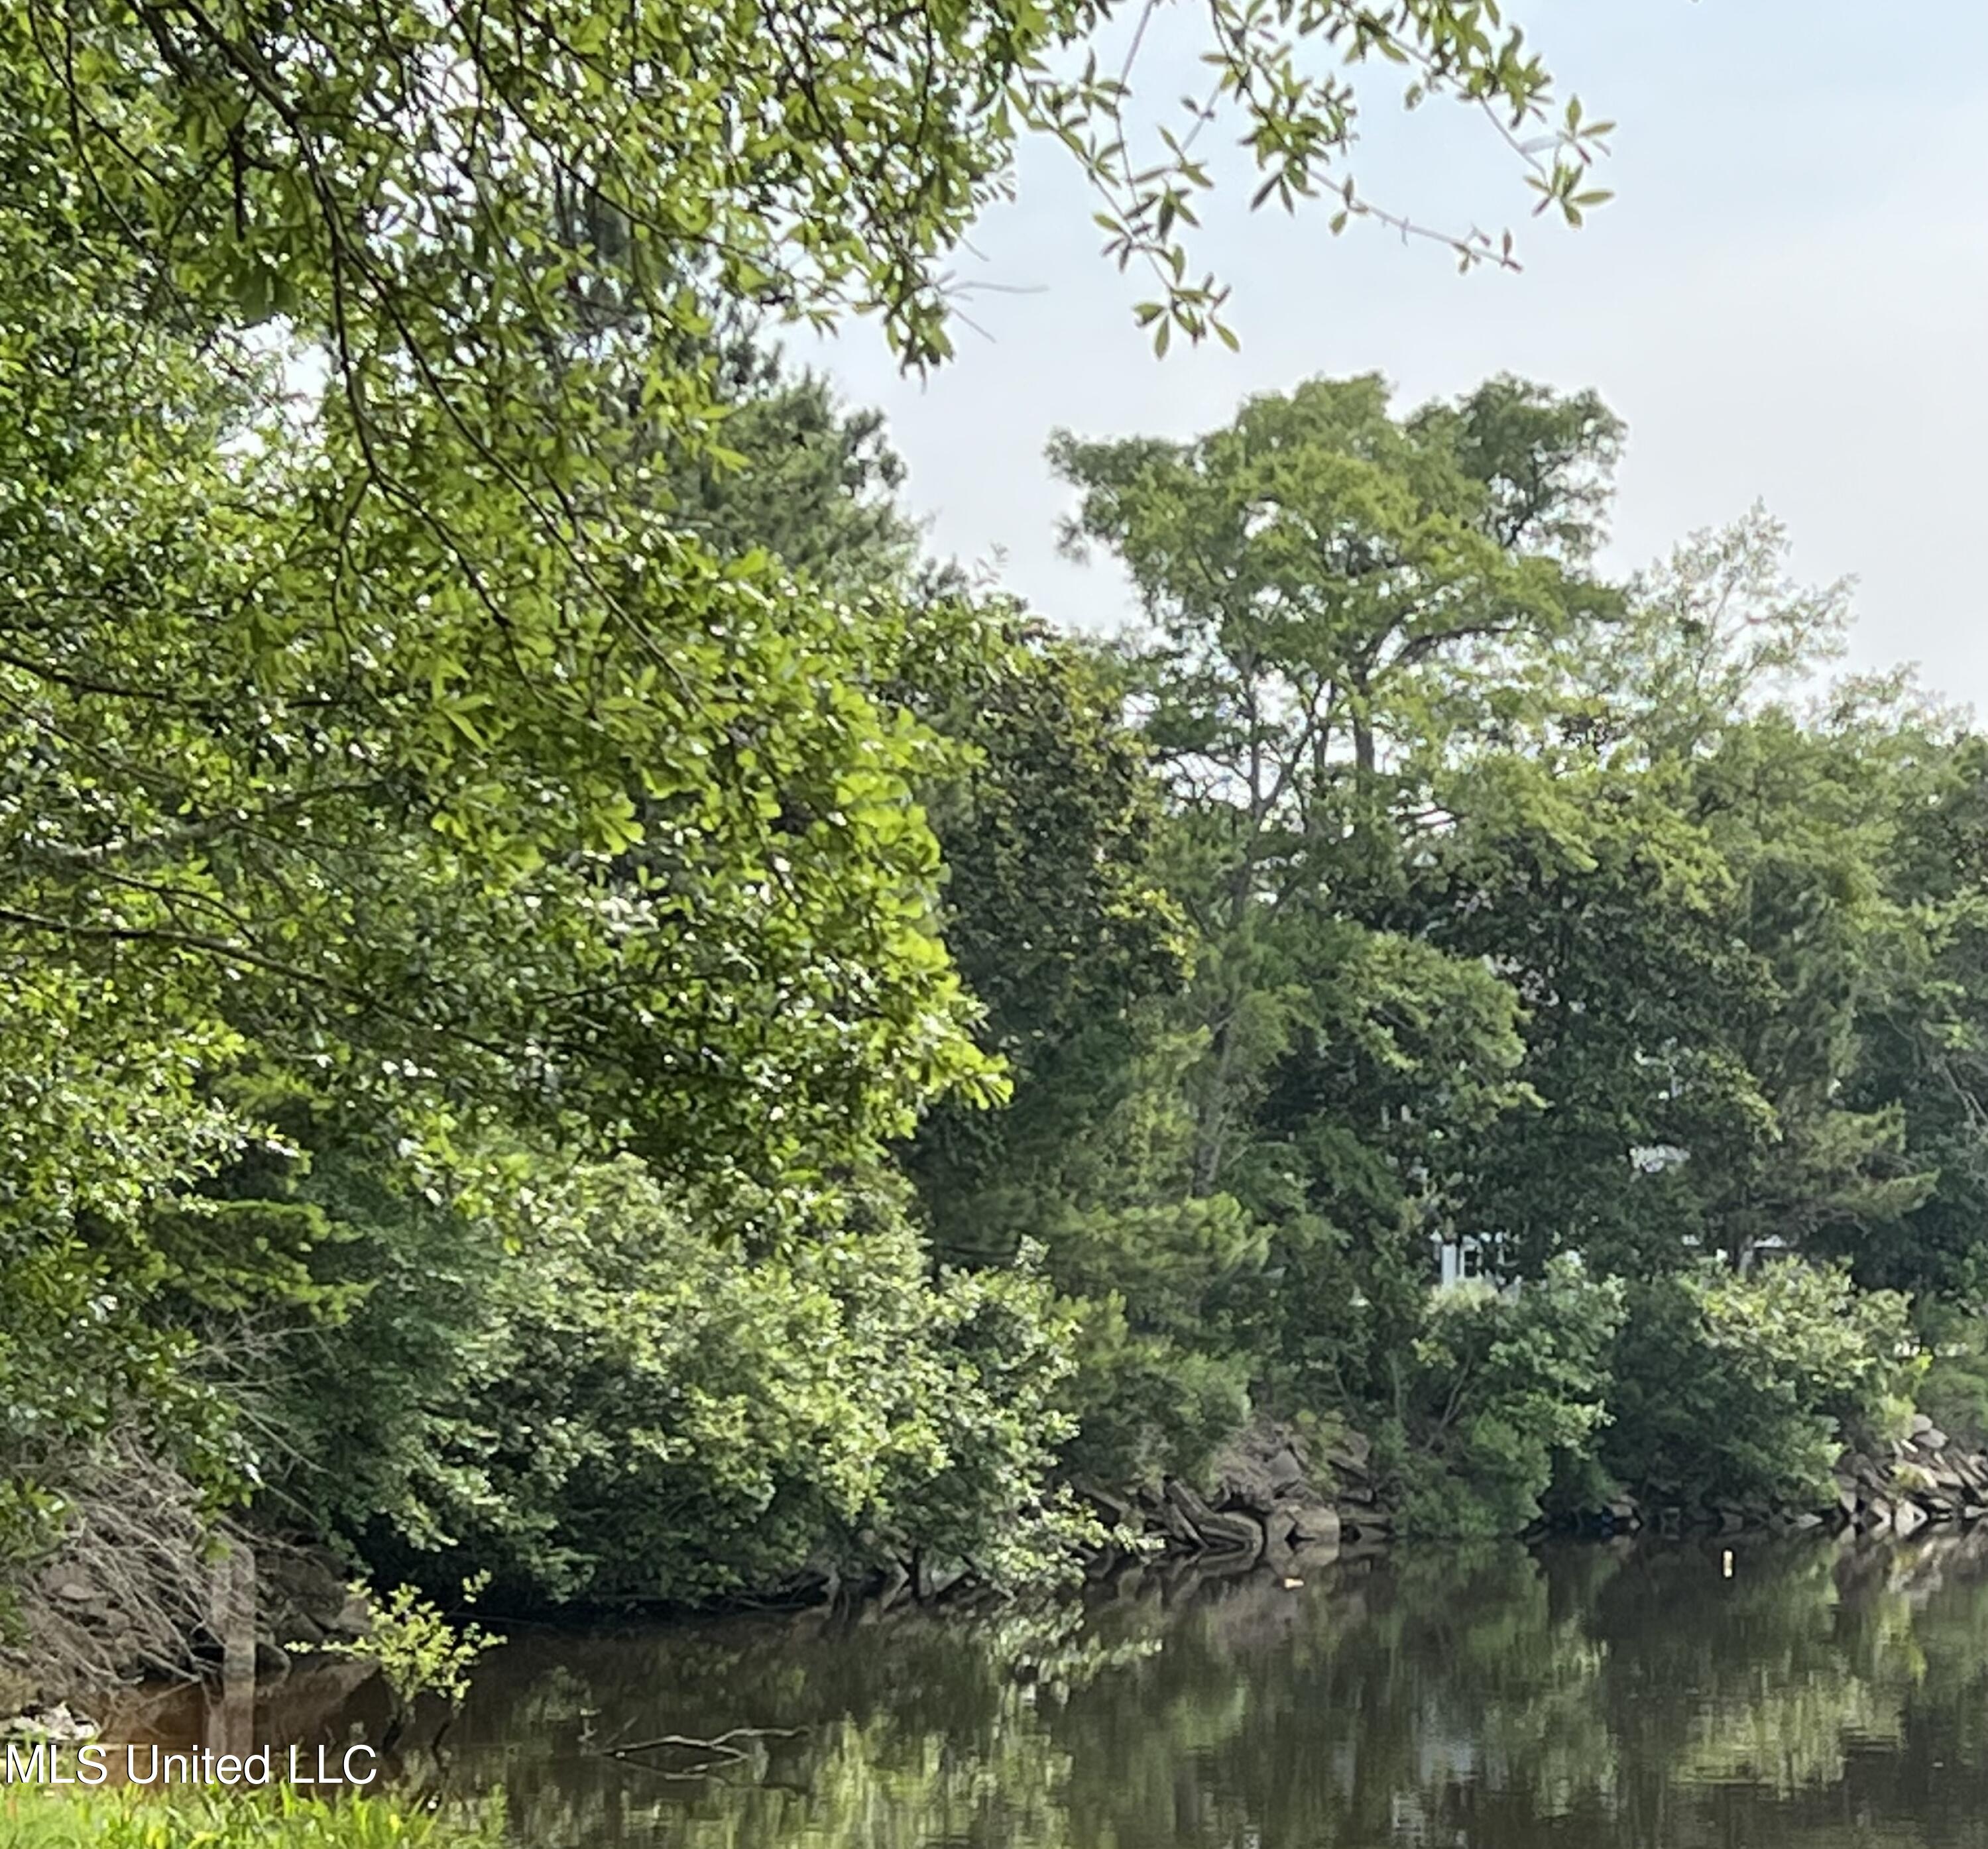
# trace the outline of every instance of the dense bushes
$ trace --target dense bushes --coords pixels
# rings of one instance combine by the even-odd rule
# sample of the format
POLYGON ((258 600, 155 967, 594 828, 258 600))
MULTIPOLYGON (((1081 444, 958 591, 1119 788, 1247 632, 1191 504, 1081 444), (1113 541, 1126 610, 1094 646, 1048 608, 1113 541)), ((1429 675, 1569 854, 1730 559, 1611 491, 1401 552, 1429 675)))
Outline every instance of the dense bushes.
POLYGON ((638 1163, 546 1170, 498 1206, 455 1215, 373 1190, 374 1222, 336 1250, 369 1288, 348 1317, 314 1337, 311 1362, 286 1385, 282 1416, 297 1460, 270 1503, 300 1502, 312 1526, 344 1536, 401 1570, 440 1578, 468 1564, 492 1569, 513 1597, 690 1599, 777 1581, 807 1566, 836 1571, 925 1553, 1007 1576, 1035 1564, 1055 1517, 1045 1503, 1043 1466, 1070 1428, 1060 1391, 1070 1369, 1068 1321, 1025 1265, 978 1274, 931 1273, 898 1184, 818 1190, 803 1225, 782 1229, 773 1206, 742 1187, 724 1195, 669 1192, 638 1163))
POLYGON ((1614 1357, 1613 1421, 1604 1446, 1604 1459, 1621 1479, 1693 1502, 1712 1497, 1760 1504, 1777 1499, 1826 1507, 1833 1498, 1829 1471, 1843 1445, 1901 1435, 1919 1365, 1906 1300, 1892 1293, 1858 1293, 1843 1270, 1797 1263, 1773 1264, 1749 1278, 1714 1265, 1642 1286, 1633 1292, 1614 1357))
POLYGON ((1395 1435, 1396 1463, 1406 1491, 1401 1516, 1405 1526, 1422 1533, 1489 1536, 1515 1533, 1533 1520, 1556 1470, 1576 1471, 1589 1462, 1608 1416, 1608 1349, 1621 1320, 1623 1293, 1618 1281, 1591 1281, 1574 1261, 1562 1259, 1513 1300, 1502 1300, 1486 1286, 1465 1286, 1437 1296, 1414 1351, 1405 1385, 1405 1415, 1395 1435))
MULTIPOLYGON (((1377 1459, 1399 1489, 1403 1526, 1426 1534, 1489 1535, 1517 1533, 1543 1515, 1591 1513, 1625 1486, 1652 1499, 1693 1507, 1716 1502, 1764 1511, 1770 1504, 1825 1509, 1834 1499, 1831 1469, 1845 1445, 1875 1445, 1903 1434, 1922 1366, 1905 1299, 1857 1291, 1842 1269, 1784 1262, 1744 1276, 1717 1263, 1638 1285, 1592 1279, 1564 1259, 1511 1296, 1470 1283, 1437 1295, 1402 1376, 1398 1414, 1383 1421, 1377 1459)), ((1957 1367, 1949 1361, 1947 1391, 1959 1392, 1957 1367)))

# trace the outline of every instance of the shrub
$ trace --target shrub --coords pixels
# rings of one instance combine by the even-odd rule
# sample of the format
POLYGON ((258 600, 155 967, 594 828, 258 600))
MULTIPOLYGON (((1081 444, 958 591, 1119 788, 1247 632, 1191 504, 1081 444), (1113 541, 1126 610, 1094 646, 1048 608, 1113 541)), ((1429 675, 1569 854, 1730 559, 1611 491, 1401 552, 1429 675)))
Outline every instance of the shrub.
POLYGON ((1069 1425, 1058 1410, 1069 1325, 1027 1259, 998 1273, 934 1273, 898 1188, 822 1186, 796 1225, 745 1188, 695 1197, 665 1187, 633 1161, 583 1167, 536 1182, 500 1215, 444 1216, 404 1204, 356 1249, 373 1288, 288 1390, 284 1420, 310 1465, 283 1487, 310 1506, 320 1528, 354 1541, 378 1572, 436 1587, 485 1567, 512 1598, 691 1601, 777 1582, 813 1563, 857 1568, 922 1551, 1015 1577, 1034 1563, 1047 1468, 1069 1425))
POLYGON ((1614 1350, 1611 1399, 1615 1416, 1604 1449, 1604 1460, 1625 1479, 1684 1500, 1790 1501, 1821 1506, 1831 1499, 1831 1471, 1841 1446, 1895 1434, 1911 1413, 1911 1391, 1919 1368, 1905 1298, 1892 1292, 1859 1293, 1844 1268, 1788 1261, 1746 1277, 1716 1263, 1638 1286, 1614 1350))
MULTIPOLYGON (((414 1588, 402 1584, 375 1607, 367 1634, 353 1642, 329 1644, 330 1651, 377 1664, 392 1696, 397 1729, 420 1695, 432 1692, 456 1711, 467 1698, 472 1672, 478 1658, 503 1641, 474 1624, 457 1629, 437 1605, 421 1598, 414 1588)), ((465 1604, 472 1603, 489 1582, 485 1573, 465 1581, 462 1589, 465 1604)), ((363 1597, 370 1590, 360 1581, 351 1589, 363 1597)))
POLYGON ((1075 1478, 1116 1487, 1149 1482, 1166 1475, 1196 1479, 1215 1449, 1246 1421, 1249 1412, 1246 1361, 1197 1350, 1165 1336, 1140 1334, 1129 1328, 1121 1299, 1115 1295, 1085 1306, 1076 1352, 1077 1367, 1067 1393, 1079 1429, 1063 1449, 1063 1467, 1075 1478))
POLYGON ((1988 1320, 1980 1311, 1943 1306, 1930 1313, 1922 1312, 1922 1328, 1929 1350, 1926 1371, 1915 1395, 1918 1407, 1952 1437, 1975 1448, 1988 1444, 1988 1320))
POLYGON ((1591 1280, 1573 1259, 1560 1259, 1513 1298, 1501 1298, 1484 1286, 1466 1286, 1438 1293, 1412 1351, 1398 1463, 1404 1530, 1425 1534, 1488 1536, 1517 1533, 1537 1518, 1558 1459, 1589 1461, 1608 1417, 1606 1360, 1623 1312, 1620 1282, 1591 1280))

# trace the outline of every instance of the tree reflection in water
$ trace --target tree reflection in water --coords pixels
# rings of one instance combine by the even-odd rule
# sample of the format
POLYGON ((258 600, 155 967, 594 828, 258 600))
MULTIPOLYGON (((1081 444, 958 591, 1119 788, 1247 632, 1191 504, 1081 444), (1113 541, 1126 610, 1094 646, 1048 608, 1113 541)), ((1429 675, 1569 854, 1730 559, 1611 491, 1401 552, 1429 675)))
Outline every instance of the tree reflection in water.
POLYGON ((1716 1547, 1406 1550, 1315 1573, 1301 1589, 1259 1577, 1214 1583, 1154 1578, 1088 1611, 1011 1612, 992 1621, 755 1619, 607 1636, 533 1635, 489 1659, 440 1772, 456 1788, 505 1787, 513 1835, 530 1849, 1338 1849, 1384 1843, 1526 1849, 1558 1843, 1668 1849, 1988 1844, 1988 1533, 1880 1551, 1817 1544, 1743 1547, 1727 1579, 1716 1547), (603 1756, 604 1743, 670 1732, 708 1736, 737 1726, 803 1729, 796 1739, 759 1739, 718 1776, 673 1776, 691 1758, 649 1753, 640 1766, 603 1756))

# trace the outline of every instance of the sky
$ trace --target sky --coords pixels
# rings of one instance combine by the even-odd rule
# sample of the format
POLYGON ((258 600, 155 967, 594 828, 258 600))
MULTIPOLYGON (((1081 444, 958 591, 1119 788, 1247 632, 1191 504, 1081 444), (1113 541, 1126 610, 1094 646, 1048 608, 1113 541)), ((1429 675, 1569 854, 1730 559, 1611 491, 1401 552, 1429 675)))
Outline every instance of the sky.
MULTIPOLYGON (((1090 203, 1066 154, 1041 143, 1024 150, 1016 200, 989 212, 955 268, 972 290, 955 360, 925 383, 901 377, 871 326, 788 343, 793 356, 828 371, 850 403, 881 407, 909 470, 908 499, 939 555, 1000 562, 1002 582, 1060 622, 1109 630, 1134 614, 1125 581, 1109 559, 1077 565, 1059 556, 1055 529, 1073 500, 1043 460, 1050 432, 1185 438, 1224 423, 1243 397, 1320 374, 1384 374, 1403 410, 1506 370, 1567 389, 1595 387, 1629 426, 1608 563, 1625 573, 1760 501, 1787 525, 1800 580, 1857 579, 1854 666, 1919 663, 1928 688, 1988 712, 1988 635, 1979 562, 1988 532, 1988 0, 1927 0, 1910 9, 1841 0, 1516 0, 1508 9, 1587 113, 1619 124, 1600 181, 1617 195, 1577 232, 1532 217, 1515 162, 1483 122, 1455 103, 1403 114, 1386 74, 1371 83, 1354 169, 1370 196, 1433 226, 1516 230, 1523 272, 1457 271, 1440 249, 1357 224, 1334 239, 1323 208, 1249 212, 1246 167, 1225 161, 1195 255, 1230 285, 1239 353, 1212 343, 1155 358, 1130 313, 1145 290, 1101 256, 1090 203)), ((1142 48, 1134 83, 1168 104, 1193 83, 1192 6, 1168 14, 1142 48)))

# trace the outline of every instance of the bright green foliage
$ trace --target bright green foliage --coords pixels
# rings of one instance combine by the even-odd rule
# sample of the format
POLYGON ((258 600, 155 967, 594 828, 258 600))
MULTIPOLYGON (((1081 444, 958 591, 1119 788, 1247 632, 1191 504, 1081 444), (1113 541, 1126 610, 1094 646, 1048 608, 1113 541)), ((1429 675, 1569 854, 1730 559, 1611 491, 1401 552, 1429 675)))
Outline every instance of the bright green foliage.
POLYGON ((1613 1360, 1612 1422, 1604 1455, 1621 1479, 1692 1503, 1707 1493, 1760 1503, 1779 1498, 1828 1507, 1834 1496, 1828 1472, 1841 1445, 1896 1435, 1910 1409, 1912 1386, 1919 1368, 1905 1298, 1888 1292, 1858 1293, 1842 1270, 1787 1261, 1745 1276, 1714 1263, 1635 1290, 1613 1360))
POLYGON ((1439 795, 1459 761, 1482 752, 1526 705, 1556 644, 1614 600, 1586 573, 1595 509, 1620 429, 1601 405, 1501 380, 1465 401, 1395 420, 1381 381, 1320 381, 1249 402, 1232 424, 1190 444, 1054 441, 1053 460, 1084 493, 1070 542, 1107 543, 1131 570, 1153 631, 1128 647, 1138 706, 1173 795, 1172 881, 1202 941, 1183 1019, 1205 1050, 1188 1076, 1192 1192, 1232 1193, 1274 1232, 1279 1288, 1252 1306, 1258 1348, 1286 1391, 1304 1398, 1377 1389, 1419 1318, 1427 1229, 1452 1212, 1453 1166, 1431 1133, 1456 1139, 1530 1099, 1512 1073, 1521 1055, 1517 995, 1478 958, 1449 955, 1392 909, 1443 811, 1439 795))
MULTIPOLYGON (((0 1440, 12 1514, 41 1507, 49 1459, 139 1418, 206 1482, 225 1477, 175 1323, 294 1297, 316 1231, 238 1179, 265 1127, 231 1082, 241 1068, 364 1102, 441 1190, 492 1121, 629 1147, 698 1186, 737 1168, 776 1185, 867 1164, 938 1094, 999 1093, 933 924, 939 860, 916 800, 944 757, 901 704, 904 614, 881 597, 904 535, 863 490, 883 464, 809 386, 772 397, 726 374, 711 297, 816 319, 876 308, 911 363, 944 357, 947 259, 1032 128, 1062 138, 1114 206, 1114 235, 1165 266, 1160 330, 1215 331, 1219 290, 1188 282, 1172 230, 1199 173, 1185 153, 1138 181, 1114 122, 1124 86, 1066 66, 1108 7, 931 9, 854 23, 796 8, 485 4, 438 12, 9 0, 0 15, 0 1011, 7 1103, 0 1278, 10 1410, 0 1440), (781 432, 823 445, 801 469, 766 465, 781 432), (724 481, 758 448, 750 485, 724 481)), ((1321 41, 1347 63, 1408 59, 1418 87, 1545 121, 1550 80, 1485 8, 1418 0, 1379 15, 1342 5, 1276 30, 1219 4, 1218 79, 1279 189, 1308 191, 1350 142, 1356 100, 1347 80, 1297 76, 1300 43, 1321 41)), ((1543 197, 1577 220, 1599 124, 1568 106, 1533 168, 1543 197)))
MULTIPOLYGON (((1401 66, 1409 103, 1445 95, 1479 106, 1525 167, 1531 189, 1573 223, 1606 195, 1587 177, 1611 125, 1555 103, 1550 77, 1517 28, 1482 0, 1334 1, 1285 19, 1218 0, 1206 6, 1207 93, 1146 150, 1126 119, 1138 43, 1114 76, 1090 46, 1121 15, 1109 0, 919 8, 881 19, 845 19, 801 5, 516 4, 376 14, 326 2, 290 9, 279 24, 237 5, 170 10, 119 0, 12 0, 0 52, 32 76, 27 113, 158 262, 161 281, 200 305, 253 319, 282 315, 323 333, 346 384, 387 417, 389 481, 412 456, 391 402, 406 384, 450 405, 442 439, 468 438, 558 523, 584 501, 590 427, 562 415, 613 362, 575 346, 637 311, 663 329, 702 317, 681 284, 687 259, 703 262, 722 295, 820 317, 874 309, 913 363, 947 355, 946 261, 983 206, 1009 191, 1017 138, 1033 131, 1060 141, 1098 198, 1108 252, 1151 270, 1161 293, 1141 319, 1195 338, 1214 330, 1224 291, 1189 280, 1182 235, 1209 174, 1191 153, 1203 117, 1232 117, 1265 177, 1256 200, 1337 194, 1346 216, 1374 211, 1338 166, 1356 134, 1364 72, 1401 66), (493 414, 527 380, 552 385, 505 431, 493 414), (566 378, 549 377, 543 336, 571 356, 566 378)), ((1510 261, 1510 243, 1477 233, 1445 239, 1463 260, 1510 261)), ((697 417, 707 406, 682 378, 658 379, 657 404, 697 417)))
POLYGON ((0 1822, 9 1849, 496 1849, 503 1839, 501 1817, 492 1806, 476 1812, 418 1808, 363 1794, 346 1796, 336 1803, 299 1796, 286 1786, 247 1796, 192 1793, 169 1800, 129 1793, 100 1794, 32 1788, 0 1791, 0 1822))
MULTIPOLYGON (((375 1603, 366 1634, 351 1643, 327 1645, 327 1649, 378 1665, 399 1713, 404 1714, 420 1695, 431 1692, 458 1709, 468 1694, 472 1672, 478 1658, 503 1641, 473 1623, 458 1628, 434 1603, 422 1598, 415 1588, 403 1584, 375 1603)), ((472 1604, 491 1577, 486 1570, 463 1583, 462 1602, 472 1604)), ((362 1580, 352 1587, 353 1593, 364 1597, 369 1590, 362 1580)))
POLYGON ((1469 1159, 1472 1222, 1500 1231, 1509 1263, 1529 1267, 1568 1247, 1632 1276, 1686 1261, 1695 1250, 1721 1250, 1737 1263, 1763 1239, 1824 1252, 1854 1248, 1924 1200, 1934 1180, 1925 1157, 1908 1148, 1898 1093, 1859 1083, 1870 1033, 1891 1015, 1898 976, 1922 962, 1928 922, 1887 891, 1898 830, 1919 806, 1914 755, 1931 741, 1859 715, 1854 701, 1822 725, 1763 705, 1785 674, 1826 664, 1844 617, 1838 595, 1799 592, 1778 579, 1785 539, 1758 516, 1721 537, 1696 540, 1627 617, 1572 650, 1580 674, 1529 761, 1478 765, 1458 788, 1459 823, 1415 878, 1415 902, 1440 943, 1491 959, 1527 1004, 1524 1080, 1549 1108, 1511 1118, 1480 1139, 1469 1159))
POLYGON ((1510 1301, 1479 1283, 1462 1285, 1437 1298, 1404 1371, 1404 1525, 1416 1533, 1490 1536, 1517 1533, 1537 1516, 1542 1497, 1557 1473, 1575 1474, 1593 1458, 1608 1418, 1609 1352, 1623 1318, 1624 1292, 1620 1280, 1593 1281, 1572 1261, 1560 1259, 1510 1301))
POLYGON ((230 401, 167 340, 134 351, 128 326, 92 309, 91 274, 21 265, 48 292, 9 304, 11 482, 25 519, 0 531, 12 595, 32 594, 1 668, 12 789, 0 815, 8 1122, 0 1272, 11 1381, 0 1459, 19 1485, 123 1418, 160 1426, 203 1480, 218 1480, 211 1444, 180 1410, 179 1340, 138 1320, 199 1246, 208 1302, 223 1279, 238 1306, 286 1286, 282 1262, 192 1188, 265 1134, 228 1078, 252 1057, 387 1111, 446 1164, 452 1121, 501 1110, 526 1122, 576 1122, 703 1175, 738 1161, 765 1175, 862 1156, 933 1090, 991 1073, 963 1033, 969 1009, 931 928, 938 857, 911 793, 937 759, 928 733, 867 694, 894 666, 894 628, 854 627, 834 608, 715 578, 668 671, 608 648, 593 657, 581 704, 567 700, 555 651, 498 704, 453 707, 419 566, 365 617, 296 537, 309 459, 269 430, 248 454, 230 401), (566 712, 549 732, 530 717, 542 686, 566 712), (604 833, 588 823, 589 786, 606 802, 604 833), (60 521, 39 517, 59 473, 60 521))
POLYGON ((1063 641, 918 558, 880 429, 755 344, 769 322, 875 311, 909 365, 945 357, 952 256, 1031 132, 1058 139, 1096 193, 1108 250, 1154 272, 1153 339, 1229 334, 1219 285, 1186 266, 1202 123, 1237 117, 1270 198, 1335 192, 1345 220, 1378 215, 1344 166, 1373 72, 1496 114, 1546 205, 1579 222, 1602 125, 1558 103, 1513 25, 1479 0, 1273 9, 1207 0, 1209 95, 1144 157, 1130 83, 1146 19, 1090 0, 845 16, 804 6, 485 0, 445 8, 0 0, 0 1560, 46 1540, 77 1461, 115 1439, 431 1587, 488 1568, 519 1597, 668 1601, 935 1557, 1019 1578, 1076 1532, 1054 1479, 1190 1472, 1253 1408, 1394 1419, 1415 1522, 1479 1532, 1523 1521, 1554 1472, 1588 1471, 1617 1390, 1654 1459, 1678 1450, 1648 1367, 1697 1347, 1741 1356, 1729 1451, 1705 1450, 1705 1486, 1810 1482, 1820 1434, 1873 1420, 1894 1391, 1899 1300, 1699 1279, 1693 1259, 1787 1245, 1970 1309, 1984 1282, 1979 750, 1885 687, 1800 715, 1782 696, 1837 644, 1843 600, 1786 584, 1778 532, 1756 516, 1625 588, 1595 567, 1621 426, 1600 401, 1508 379, 1401 416, 1377 378, 1310 381, 1192 442, 1055 441, 1055 465, 1081 495, 1071 537, 1114 550, 1138 587, 1149 633, 1108 651, 1063 641), (1429 1299, 1433 1241, 1472 1234, 1531 1285, 1514 1303, 1429 1299), (1601 1381, 1618 1276, 1657 1281, 1644 1289, 1601 1381))
MULTIPOLYGON (((1948 720, 1918 711, 1895 684, 1851 684, 1808 713, 1790 698, 1841 651, 1845 593, 1791 584, 1781 531, 1762 513, 1688 543, 1662 570, 1620 589, 1598 581, 1591 565, 1621 431, 1602 405, 1506 380, 1397 421, 1373 380, 1315 383, 1247 404, 1232 425, 1192 443, 1056 441, 1055 462, 1084 494, 1070 539, 1108 544, 1131 572, 1151 628, 1126 645, 1137 713, 1168 782, 1170 879, 1199 936, 1193 984, 1172 1016, 1192 1046, 1173 1109, 1192 1124, 1186 1172, 1146 1178, 1148 1202, 1232 1199, 1270 1241, 1253 1280, 1193 1307, 1201 1357, 1245 1361, 1259 1396, 1382 1422, 1417 1525, 1482 1533, 1522 1526, 1550 1483, 1562 1503, 1605 1489, 1597 1438, 1621 1393, 1638 1421, 1604 1452, 1618 1473, 1663 1475, 1717 1418, 1683 1394, 1672 1408, 1692 1438, 1662 1432, 1647 1342, 1678 1350, 1709 1315, 1722 1341, 1754 1354, 1738 1304, 1818 1275, 1807 1269, 1701 1299, 1687 1283, 1636 1292, 1617 1348, 1618 1277, 1649 1278, 1777 1248, 1852 1259, 1862 1280, 1946 1290, 1973 1276, 1973 1195, 1987 1093, 1968 1063, 1979 1034, 1968 958, 1978 899, 1967 830, 1980 772, 1948 720), (1428 1297, 1433 1244, 1472 1240, 1500 1276, 1526 1278, 1532 1306, 1428 1297), (1545 1319, 1501 1352, 1532 1354, 1542 1375, 1478 1415, 1449 1397, 1509 1325, 1545 1319)), ((1700 1445, 1689 1494, 1810 1493, 1827 1444, 1890 1416, 1911 1344, 1899 1298, 1859 1296, 1839 1279, 1789 1354, 1767 1352, 1753 1391, 1787 1415, 1732 1412, 1729 1443, 1700 1445)), ((1087 1281, 1094 1292, 1150 1270, 1165 1242, 1131 1242, 1087 1281)))

